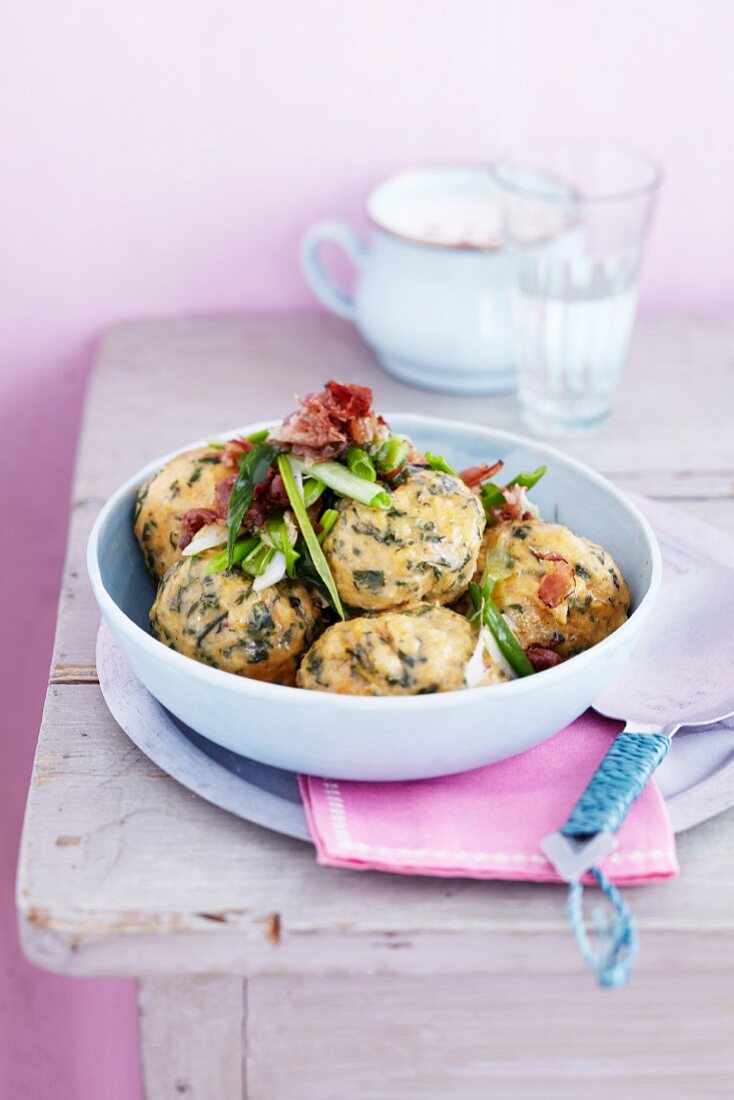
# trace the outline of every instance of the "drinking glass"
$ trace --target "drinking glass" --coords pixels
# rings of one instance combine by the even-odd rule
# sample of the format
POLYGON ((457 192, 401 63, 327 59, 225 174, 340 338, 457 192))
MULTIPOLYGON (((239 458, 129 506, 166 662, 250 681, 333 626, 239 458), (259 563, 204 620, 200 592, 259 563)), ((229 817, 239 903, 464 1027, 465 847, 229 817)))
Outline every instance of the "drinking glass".
POLYGON ((618 145, 556 143, 518 146, 499 157, 492 168, 501 195, 503 238, 510 262, 513 326, 519 397, 524 423, 536 434, 561 436, 593 432, 611 416, 635 318, 643 248, 661 178, 660 170, 650 157, 618 145))

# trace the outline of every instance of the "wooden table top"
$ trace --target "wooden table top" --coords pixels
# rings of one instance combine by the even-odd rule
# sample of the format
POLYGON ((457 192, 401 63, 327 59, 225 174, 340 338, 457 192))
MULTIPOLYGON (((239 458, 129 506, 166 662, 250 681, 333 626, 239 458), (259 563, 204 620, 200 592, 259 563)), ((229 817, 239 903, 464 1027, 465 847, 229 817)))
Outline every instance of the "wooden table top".
MULTIPOLYGON (((119 484, 152 458, 196 438, 250 421, 282 415, 293 392, 305 393, 333 375, 373 386, 378 409, 440 414, 522 431, 512 397, 452 398, 413 390, 387 377, 348 325, 332 318, 306 317, 165 320, 121 326, 106 338, 91 378, 80 445, 53 665, 28 802, 18 878, 18 910, 25 952, 41 966, 74 974, 131 974, 187 972, 488 972, 513 969, 573 972, 580 968, 567 927, 563 887, 402 877, 319 868, 310 847, 254 827, 202 801, 159 770, 130 743, 106 710, 96 679, 94 653, 98 615, 84 567, 85 540, 102 502, 119 484)), ((588 461, 623 487, 678 503, 681 508, 734 534, 734 323, 666 318, 639 322, 617 414, 603 435, 561 444, 567 452, 588 461)), ((726 869, 734 843, 733 810, 679 837, 681 878, 634 891, 634 909, 646 941, 640 968, 662 967, 686 935, 686 955, 677 965, 717 968, 722 943, 734 938, 734 888, 726 869)))

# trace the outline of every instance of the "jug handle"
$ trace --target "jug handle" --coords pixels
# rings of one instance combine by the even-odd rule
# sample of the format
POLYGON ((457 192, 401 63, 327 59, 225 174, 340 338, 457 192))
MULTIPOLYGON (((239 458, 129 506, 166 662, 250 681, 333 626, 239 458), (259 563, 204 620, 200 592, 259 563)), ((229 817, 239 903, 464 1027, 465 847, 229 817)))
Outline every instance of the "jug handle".
POLYGON ((305 235, 300 246, 300 259, 303 272, 309 284, 317 297, 327 308, 339 316, 354 321, 356 314, 356 309, 354 299, 335 285, 323 267, 319 254, 322 243, 330 242, 342 248, 357 269, 361 268, 365 254, 364 248, 354 232, 346 224, 336 221, 325 221, 313 226, 305 235))

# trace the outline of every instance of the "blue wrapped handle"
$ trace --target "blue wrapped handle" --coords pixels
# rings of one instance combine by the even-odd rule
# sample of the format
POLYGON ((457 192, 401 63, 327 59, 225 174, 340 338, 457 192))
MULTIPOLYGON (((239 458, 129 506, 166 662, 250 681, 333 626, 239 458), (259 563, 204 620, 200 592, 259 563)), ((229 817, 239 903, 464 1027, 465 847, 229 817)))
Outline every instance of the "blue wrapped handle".
POLYGON ((579 838, 589 837, 603 831, 614 833, 618 830, 632 806, 667 753, 670 746, 670 737, 660 734, 643 734, 622 732, 616 736, 612 745, 596 770, 584 792, 560 831, 564 836, 579 838))
MULTIPOLYGON (((641 734, 624 732, 617 736, 560 832, 563 836, 584 842, 602 832, 616 833, 632 806, 667 753, 671 738, 661 734, 641 734)), ((582 909, 583 888, 579 880, 571 881, 568 908, 572 929, 582 957, 595 972, 600 985, 610 987, 626 985, 637 955, 637 933, 631 912, 619 892, 598 867, 592 866, 590 870, 613 909, 613 920, 599 927, 602 943, 601 950, 595 951, 585 928, 582 909)))

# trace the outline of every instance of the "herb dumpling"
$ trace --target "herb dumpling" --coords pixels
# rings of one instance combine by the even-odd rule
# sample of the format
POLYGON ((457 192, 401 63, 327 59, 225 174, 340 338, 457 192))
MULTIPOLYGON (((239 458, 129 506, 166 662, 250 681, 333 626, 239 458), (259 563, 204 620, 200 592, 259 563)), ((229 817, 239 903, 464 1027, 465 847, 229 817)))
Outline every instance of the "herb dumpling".
POLYGON ((574 656, 603 640, 626 621, 630 607, 630 593, 620 570, 610 554, 587 538, 576 534, 567 527, 541 521, 501 522, 485 531, 479 562, 478 578, 488 562, 490 573, 501 577, 510 570, 510 575, 499 581, 493 590, 493 600, 509 621, 516 636, 537 667, 545 667, 553 662, 537 650, 545 650, 564 659, 574 656))
POLYGON ((306 585, 299 581, 284 580, 259 592, 253 591, 251 577, 238 569, 225 573, 207 574, 207 566, 212 554, 182 558, 163 578, 150 614, 152 634, 165 645, 206 664, 238 675, 279 684, 294 685, 298 661, 309 647, 321 625, 322 611, 306 585))
MULTIPOLYGON (((343 694, 375 696, 394 695, 418 695, 467 688, 465 673, 477 646, 478 633, 465 618, 446 608, 424 605, 403 611, 388 612, 356 618, 330 626, 317 640, 303 659, 296 681, 301 688, 343 694)), ((483 679, 472 679, 472 687, 501 682, 507 677, 486 654, 484 658, 485 672, 483 679)))
POLYGON ((213 453, 211 448, 201 447, 176 456, 142 486, 137 495, 134 517, 134 531, 144 556, 147 569, 158 581, 180 557, 179 544, 183 519, 186 512, 192 509, 209 507, 215 499, 215 485, 230 472, 222 466, 219 454, 213 453))
POLYGON ((476 567, 486 520, 479 499, 459 478, 436 470, 412 466, 406 472, 392 493, 392 506, 385 512, 343 497, 338 506, 339 517, 324 543, 324 551, 341 597, 348 606, 372 611, 415 605, 421 602, 444 604, 453 602, 465 591, 476 567))

